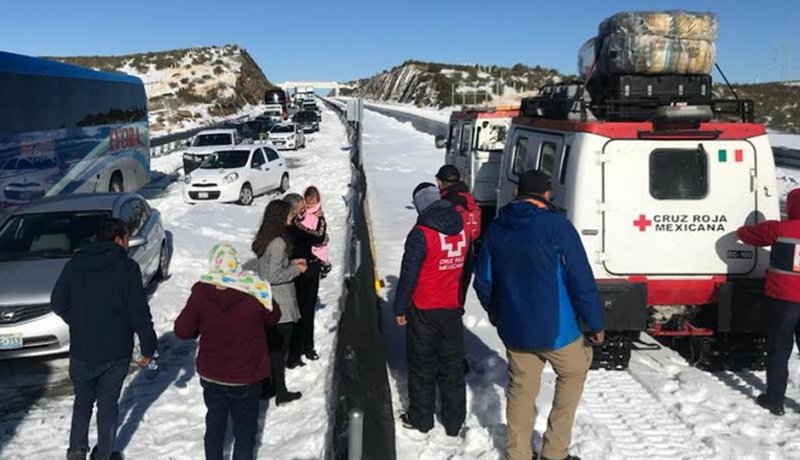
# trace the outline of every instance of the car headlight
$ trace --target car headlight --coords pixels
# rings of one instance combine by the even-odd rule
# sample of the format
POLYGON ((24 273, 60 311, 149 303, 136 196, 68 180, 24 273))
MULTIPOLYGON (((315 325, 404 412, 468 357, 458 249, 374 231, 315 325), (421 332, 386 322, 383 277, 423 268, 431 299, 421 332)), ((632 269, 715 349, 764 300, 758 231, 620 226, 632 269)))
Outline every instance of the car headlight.
POLYGON ((233 172, 235 173, 231 173, 224 177, 223 181, 225 184, 229 184, 234 182, 238 180, 239 176, 238 173, 233 172))
POLYGON ((191 175, 186 175, 184 178, 184 183, 186 184, 190 184, 191 182, 191 175))

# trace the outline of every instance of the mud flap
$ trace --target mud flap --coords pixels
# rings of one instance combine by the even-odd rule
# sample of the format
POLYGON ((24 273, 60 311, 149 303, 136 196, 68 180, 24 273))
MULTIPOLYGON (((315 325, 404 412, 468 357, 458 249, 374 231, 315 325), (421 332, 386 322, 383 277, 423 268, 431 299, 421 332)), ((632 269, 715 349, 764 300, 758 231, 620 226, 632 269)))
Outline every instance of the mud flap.
POLYGON ((718 301, 716 308, 716 328, 718 332, 735 332, 764 333, 766 325, 766 297, 763 293, 764 280, 744 280, 724 283, 719 286, 718 301))

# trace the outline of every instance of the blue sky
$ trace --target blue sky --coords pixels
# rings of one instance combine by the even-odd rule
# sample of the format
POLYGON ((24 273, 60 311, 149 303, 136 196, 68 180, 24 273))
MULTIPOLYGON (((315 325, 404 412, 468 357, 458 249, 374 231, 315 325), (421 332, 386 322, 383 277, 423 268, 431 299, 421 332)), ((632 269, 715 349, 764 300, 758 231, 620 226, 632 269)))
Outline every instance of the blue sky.
POLYGON ((268 0, 195 1, 173 0, 123 2, 104 0, 5 0, 0 22, 0 41, 2 50, 32 55, 106 55, 234 43, 248 49, 271 81, 280 82, 287 79, 321 79, 342 81, 375 74, 410 59, 458 63, 512 65, 516 63, 554 67, 563 72, 575 73, 577 48, 594 33, 600 20, 618 11, 682 8, 717 12, 721 25, 717 59, 732 81, 747 82, 775 80, 783 76, 800 81, 800 0, 723 1, 549 0, 337 0, 276 1, 268 0), (789 73, 779 70, 788 62, 792 64, 789 73))

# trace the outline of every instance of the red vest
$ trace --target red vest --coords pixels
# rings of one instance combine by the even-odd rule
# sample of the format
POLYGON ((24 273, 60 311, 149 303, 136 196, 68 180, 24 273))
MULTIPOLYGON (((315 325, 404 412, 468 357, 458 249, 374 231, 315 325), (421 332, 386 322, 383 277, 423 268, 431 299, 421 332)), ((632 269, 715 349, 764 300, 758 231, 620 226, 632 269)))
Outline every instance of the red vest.
POLYGON ((482 228, 481 227, 481 209, 476 204, 473 196, 468 193, 462 193, 460 194, 467 202, 467 207, 457 206, 455 207, 461 216, 465 232, 470 239, 470 242, 474 242, 480 237, 482 228))
POLYGON ((462 304, 460 296, 464 263, 469 244, 468 238, 463 230, 458 235, 447 235, 426 227, 419 225, 415 227, 422 231, 426 239, 426 258, 421 268, 416 288, 413 294, 413 303, 419 310, 442 309, 454 309, 461 308, 462 304))

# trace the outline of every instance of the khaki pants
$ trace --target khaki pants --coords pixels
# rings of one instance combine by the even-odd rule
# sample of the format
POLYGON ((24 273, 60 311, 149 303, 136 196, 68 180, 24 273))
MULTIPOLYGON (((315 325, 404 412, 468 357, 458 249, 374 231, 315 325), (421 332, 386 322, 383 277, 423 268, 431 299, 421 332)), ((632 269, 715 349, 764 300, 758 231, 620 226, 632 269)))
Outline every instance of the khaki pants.
POLYGON ((507 441, 506 460, 530 460, 532 456, 531 442, 536 414, 535 401, 540 389, 541 374, 546 362, 550 362, 557 376, 554 400, 543 442, 541 456, 550 459, 561 459, 566 458, 571 441, 572 427, 577 407, 581 397, 585 381, 592 359, 592 351, 582 338, 560 349, 552 351, 524 351, 511 349, 507 350, 509 366, 509 382, 507 392, 507 441))

